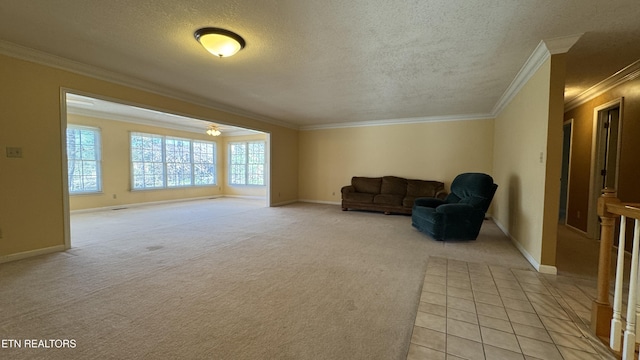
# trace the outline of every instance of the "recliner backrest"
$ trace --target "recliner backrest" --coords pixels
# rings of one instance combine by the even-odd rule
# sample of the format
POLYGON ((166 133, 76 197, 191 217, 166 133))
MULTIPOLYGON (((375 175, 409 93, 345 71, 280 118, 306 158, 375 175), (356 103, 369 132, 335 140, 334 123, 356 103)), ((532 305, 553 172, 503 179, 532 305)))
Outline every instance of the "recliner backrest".
POLYGON ((494 184, 492 177, 486 174, 480 173, 465 173, 457 176, 451 184, 451 191, 445 200, 446 203, 464 203, 480 209, 485 213, 488 209, 497 188, 497 184, 494 184))

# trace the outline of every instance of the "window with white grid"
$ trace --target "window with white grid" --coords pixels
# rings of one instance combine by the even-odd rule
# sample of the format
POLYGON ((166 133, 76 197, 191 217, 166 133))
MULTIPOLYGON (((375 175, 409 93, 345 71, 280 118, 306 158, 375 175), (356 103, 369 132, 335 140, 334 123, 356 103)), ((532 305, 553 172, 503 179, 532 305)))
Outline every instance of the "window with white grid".
POLYGON ((101 161, 100 130, 97 128, 72 125, 68 125, 66 132, 67 157, 68 171, 68 188, 70 194, 89 193, 101 192, 101 161))
POLYGON ((229 144, 229 161, 230 165, 229 174, 229 183, 233 185, 264 185, 265 181, 265 176, 264 172, 265 166, 265 142, 261 141, 257 142, 234 142, 229 144))

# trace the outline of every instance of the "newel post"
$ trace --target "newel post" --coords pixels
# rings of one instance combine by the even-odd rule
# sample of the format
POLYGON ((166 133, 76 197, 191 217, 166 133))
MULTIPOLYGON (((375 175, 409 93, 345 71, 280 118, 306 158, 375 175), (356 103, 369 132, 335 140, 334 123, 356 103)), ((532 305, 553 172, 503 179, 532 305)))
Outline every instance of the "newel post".
POLYGON ((597 212, 601 220, 601 230, 599 256, 598 270, 597 299, 593 302, 591 318, 591 328, 597 336, 601 337, 608 338, 610 333, 610 328, 613 311, 612 307, 609 301, 611 258, 611 253, 613 244, 615 220, 618 216, 607 211, 606 205, 609 203, 619 202, 617 195, 615 190, 605 188, 598 199, 597 206, 597 212))

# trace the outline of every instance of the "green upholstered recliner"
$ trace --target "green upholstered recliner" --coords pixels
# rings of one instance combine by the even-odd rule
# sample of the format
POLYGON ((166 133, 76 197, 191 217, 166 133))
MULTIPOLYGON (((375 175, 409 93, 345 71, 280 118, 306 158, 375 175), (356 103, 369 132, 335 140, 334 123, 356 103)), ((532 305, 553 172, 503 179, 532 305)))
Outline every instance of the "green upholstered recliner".
POLYGON ((437 240, 475 240, 478 235, 488 208, 498 186, 493 181, 492 177, 486 174, 478 173, 465 173, 457 176, 452 183, 450 193, 444 200, 433 198, 419 198, 415 200, 412 212, 412 225, 420 231, 425 233, 437 240))

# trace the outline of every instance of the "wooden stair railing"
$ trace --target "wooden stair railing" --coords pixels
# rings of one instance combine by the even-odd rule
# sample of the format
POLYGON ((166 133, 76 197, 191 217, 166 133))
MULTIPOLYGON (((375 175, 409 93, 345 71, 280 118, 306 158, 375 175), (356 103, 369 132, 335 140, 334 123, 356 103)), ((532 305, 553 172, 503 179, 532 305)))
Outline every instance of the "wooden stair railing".
POLYGON ((638 288, 640 237, 640 204, 622 203, 616 196, 615 190, 604 189, 602 195, 598 200, 597 210, 601 221, 601 233, 598 272, 598 286, 597 298, 592 305, 591 328, 601 338, 609 338, 609 345, 616 352, 622 351, 622 360, 634 359, 636 344, 640 339, 640 332, 636 332, 636 327, 640 314, 640 306, 638 306, 638 288), (622 305, 626 232, 626 225, 627 219, 635 219, 631 265, 625 330, 623 335, 622 305), (620 218, 619 242, 616 263, 615 285, 613 307, 609 302, 611 254, 615 229, 616 218, 620 218))

